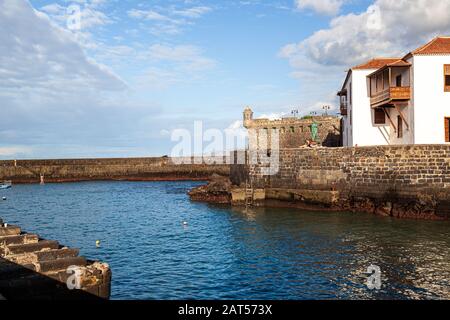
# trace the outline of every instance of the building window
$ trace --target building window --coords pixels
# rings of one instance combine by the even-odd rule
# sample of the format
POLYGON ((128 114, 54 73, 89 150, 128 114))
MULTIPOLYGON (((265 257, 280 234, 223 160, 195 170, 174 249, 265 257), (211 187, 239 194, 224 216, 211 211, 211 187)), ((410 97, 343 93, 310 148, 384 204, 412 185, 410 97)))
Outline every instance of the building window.
POLYGON ((374 109, 374 123, 378 125, 386 124, 386 118, 385 113, 383 109, 377 108, 378 109, 374 109))
POLYGON ((446 117, 445 120, 445 142, 450 142, 450 117, 446 117))
POLYGON ((402 75, 398 75, 396 78, 396 87, 402 87, 402 75))
POLYGON ((450 92, 450 65, 444 65, 444 91, 446 92, 450 92))
POLYGON ((291 133, 294 133, 295 132, 295 128, 293 126, 291 127, 290 128, 291 133))
POLYGON ((385 70, 383 73, 383 90, 388 89, 390 87, 389 74, 389 70, 385 70))
POLYGON ((401 116, 397 116, 397 121, 398 125, 397 128, 398 129, 397 133, 397 137, 399 138, 403 138, 403 122, 401 116))

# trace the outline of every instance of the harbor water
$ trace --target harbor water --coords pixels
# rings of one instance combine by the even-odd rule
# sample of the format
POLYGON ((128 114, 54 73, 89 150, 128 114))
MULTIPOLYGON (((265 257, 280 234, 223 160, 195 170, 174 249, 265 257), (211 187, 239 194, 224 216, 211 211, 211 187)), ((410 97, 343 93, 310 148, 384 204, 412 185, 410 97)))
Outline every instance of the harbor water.
POLYGON ((42 238, 55 239, 64 245, 79 248, 81 255, 109 263, 113 272, 112 299, 390 299, 450 299, 450 222, 400 220, 359 213, 306 212, 294 209, 261 208, 248 210, 191 202, 186 193, 200 182, 85 182, 85 183, 34 185, 16 185, 9 189, 0 191, 0 198, 7 197, 0 204, 0 218, 11 224, 20 225, 25 231, 39 234, 42 238), (370 289, 367 285, 369 266, 380 267, 381 289, 370 289))

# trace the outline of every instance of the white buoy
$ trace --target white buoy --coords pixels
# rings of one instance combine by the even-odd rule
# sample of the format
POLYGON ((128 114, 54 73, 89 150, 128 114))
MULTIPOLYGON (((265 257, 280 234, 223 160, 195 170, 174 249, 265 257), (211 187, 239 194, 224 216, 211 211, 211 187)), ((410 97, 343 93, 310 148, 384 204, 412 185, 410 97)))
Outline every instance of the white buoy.
POLYGON ((185 220, 183 223, 184 226, 187 226, 188 224, 185 220))
POLYGON ((4 202, 5 201, 8 199, 5 197, 2 198, 4 202))
POLYGON ((100 248, 101 242, 100 244, 100 240, 97 240, 96 243, 96 247, 99 248, 100 248))

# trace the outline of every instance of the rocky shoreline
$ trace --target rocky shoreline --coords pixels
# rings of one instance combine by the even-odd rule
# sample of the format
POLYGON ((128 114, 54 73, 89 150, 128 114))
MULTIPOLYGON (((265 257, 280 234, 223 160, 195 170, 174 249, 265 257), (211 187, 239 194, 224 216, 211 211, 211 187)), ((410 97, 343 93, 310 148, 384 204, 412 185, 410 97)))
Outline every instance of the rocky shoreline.
POLYGON ((231 182, 229 178, 217 175, 213 175, 209 180, 209 183, 207 184, 193 189, 188 193, 192 201, 193 201, 222 204, 231 204, 232 200, 231 188, 232 186, 231 182))
MULTIPOLYGON (((440 202, 430 196, 420 195, 416 198, 385 199, 381 198, 369 197, 337 196, 339 193, 335 191, 316 191, 319 193, 330 193, 331 197, 303 197, 299 196, 294 199, 273 195, 281 193, 266 190, 266 197, 252 202, 252 206, 259 206, 285 208, 296 208, 304 210, 313 211, 348 212, 362 212, 384 217, 391 217, 401 219, 428 220, 442 221, 449 220, 450 216, 450 202, 446 203, 440 202)), ((189 193, 190 199, 194 201, 221 204, 225 204, 235 206, 245 206, 245 202, 235 196, 234 193, 238 192, 242 192, 240 188, 232 185, 228 178, 215 175, 211 177, 209 183, 193 189, 189 193)), ((286 194, 293 190, 285 190, 286 194)))

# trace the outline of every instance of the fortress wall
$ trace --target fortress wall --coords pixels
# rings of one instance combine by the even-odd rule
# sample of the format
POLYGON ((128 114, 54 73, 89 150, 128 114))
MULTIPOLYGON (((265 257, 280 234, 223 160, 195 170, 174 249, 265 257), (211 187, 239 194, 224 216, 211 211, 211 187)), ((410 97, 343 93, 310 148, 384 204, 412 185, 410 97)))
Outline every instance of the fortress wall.
MULTIPOLYGON (((279 172, 272 176, 264 176, 260 171, 267 165, 259 164, 250 165, 246 168, 232 168, 232 174, 239 172, 242 176, 242 170, 248 170, 254 189, 266 189, 266 199, 301 201, 317 198, 310 195, 328 192, 335 203, 321 203, 326 205, 347 209, 363 209, 367 211, 376 211, 390 215, 395 214, 395 205, 402 205, 397 210, 397 215, 403 214, 412 216, 428 214, 433 217, 436 213, 450 217, 450 145, 412 145, 408 146, 388 146, 345 148, 316 148, 280 149, 279 172)), ((232 181, 240 181, 232 176, 232 181)))

